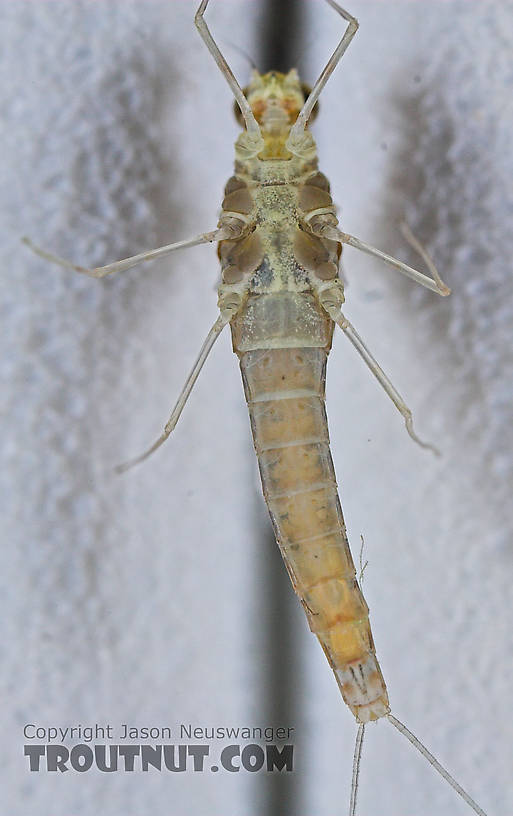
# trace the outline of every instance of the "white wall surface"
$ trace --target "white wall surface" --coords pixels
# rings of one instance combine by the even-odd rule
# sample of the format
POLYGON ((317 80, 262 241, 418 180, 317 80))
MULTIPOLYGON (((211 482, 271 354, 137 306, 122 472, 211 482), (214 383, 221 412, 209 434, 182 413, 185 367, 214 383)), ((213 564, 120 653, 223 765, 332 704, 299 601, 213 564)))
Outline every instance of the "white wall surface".
MULTIPOLYGON (((23 754, 23 724, 62 725, 130 722, 141 725, 265 723, 269 708, 262 693, 266 663, 275 648, 264 631, 265 574, 261 542, 265 520, 236 360, 227 333, 214 349, 171 441, 144 465, 123 477, 113 477, 112 466, 141 451, 158 436, 215 313, 217 261, 213 247, 200 247, 99 283, 50 266, 19 245, 23 234, 80 263, 99 264, 214 227, 237 133, 228 90, 193 28, 194 2, 74 0, 3 0, 1 178, 3 352, 0 367, 6 424, 2 438, 3 768, 6 780, 3 811, 10 816, 183 815, 263 816, 268 782, 261 774, 29 774, 23 754)), ((328 413, 341 497, 356 558, 362 533, 368 565, 363 586, 393 709, 466 786, 491 816, 513 812, 510 776, 513 736, 509 706, 512 648, 510 586, 513 573, 511 491, 511 127, 512 2, 353 2, 362 27, 326 90, 315 129, 322 169, 330 178, 345 230, 418 264, 401 242, 396 222, 404 215, 432 251, 454 295, 443 301, 351 249, 344 252, 348 314, 414 411, 419 435, 437 442, 444 455, 439 461, 412 445, 395 411, 343 337, 336 341, 328 369, 328 413)), ((316 642, 297 608, 295 633, 304 674, 295 725, 297 770, 292 782, 298 816, 334 816, 346 812, 355 727, 316 642)), ((367 729, 360 792, 360 816, 458 816, 468 811, 386 723, 367 729)), ((228 0, 213 4, 208 18, 220 40, 255 54, 258 48, 258 3, 228 0)), ((323 2, 310 0, 302 70, 311 81, 336 43, 339 23, 323 2)), ((243 82, 248 72, 244 58, 224 47, 243 82)))

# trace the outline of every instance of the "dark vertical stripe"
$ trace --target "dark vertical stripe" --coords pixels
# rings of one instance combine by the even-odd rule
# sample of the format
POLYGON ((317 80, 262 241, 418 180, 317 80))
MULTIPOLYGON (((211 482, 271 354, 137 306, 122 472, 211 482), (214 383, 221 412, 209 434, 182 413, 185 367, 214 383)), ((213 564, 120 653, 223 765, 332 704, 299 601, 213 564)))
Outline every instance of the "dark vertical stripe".
POLYGON ((258 55, 258 62, 260 73, 275 70, 285 73, 296 66, 302 50, 302 34, 303 0, 264 0, 259 32, 258 55))
MULTIPOLYGON (((294 727, 294 768, 298 766, 298 740, 302 731, 301 723, 303 712, 303 688, 300 643, 307 634, 303 613, 298 600, 293 591, 270 522, 265 519, 267 512, 262 498, 262 514, 258 513, 261 531, 258 558, 260 579, 258 602, 261 606, 260 653, 260 677, 261 703, 259 707, 262 722, 277 727, 294 727)), ((259 775, 258 784, 265 786, 265 790, 259 790, 258 809, 251 812, 256 816, 297 816, 302 813, 301 778, 298 773, 276 772, 259 775)))
MULTIPOLYGON (((260 602, 262 606, 261 655, 262 719, 275 726, 294 727, 299 738, 302 730, 301 725, 304 702, 300 645, 305 633, 303 613, 293 592, 270 523, 264 523, 265 506, 262 497, 261 534, 261 550, 259 562, 261 566, 260 602)), ((259 24, 257 62, 260 73, 275 70, 285 73, 297 66, 302 50, 302 26, 303 0, 264 0, 259 24)), ((296 773, 282 772, 267 773, 264 778, 265 790, 258 798, 261 816, 297 816, 302 813, 301 777, 296 773)), ((295 739, 295 763, 297 768, 298 739, 295 739)))

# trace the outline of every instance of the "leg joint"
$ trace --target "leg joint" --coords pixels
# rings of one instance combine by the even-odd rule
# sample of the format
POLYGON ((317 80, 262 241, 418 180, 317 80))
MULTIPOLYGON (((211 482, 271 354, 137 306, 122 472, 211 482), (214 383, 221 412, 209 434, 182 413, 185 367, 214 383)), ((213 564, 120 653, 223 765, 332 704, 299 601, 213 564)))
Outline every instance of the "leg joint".
POLYGON ((203 19, 204 14, 209 1, 210 0, 202 0, 195 14, 194 20, 197 26, 201 25, 201 22, 203 19))

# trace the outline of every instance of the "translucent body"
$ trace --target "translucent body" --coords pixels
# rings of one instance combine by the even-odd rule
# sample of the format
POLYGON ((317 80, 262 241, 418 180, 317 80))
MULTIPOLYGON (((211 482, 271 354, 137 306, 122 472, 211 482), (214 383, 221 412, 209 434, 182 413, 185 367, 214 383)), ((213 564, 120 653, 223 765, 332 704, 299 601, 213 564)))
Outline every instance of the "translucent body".
MULTIPOLYGON (((243 301, 231 324, 234 351, 238 353, 264 493, 276 535, 292 584, 302 603, 312 631, 317 635, 336 677, 344 699, 359 722, 364 723, 385 716, 389 711, 387 691, 375 654, 367 606, 357 582, 336 485, 324 405, 326 361, 330 349, 334 324, 319 299, 319 289, 341 301, 343 296, 338 273, 340 243, 313 235, 309 223, 313 216, 335 226, 337 222, 327 180, 318 170, 314 143, 310 136, 302 155, 289 154, 285 141, 287 119, 283 107, 274 103, 268 129, 262 116, 264 146, 256 156, 244 156, 244 133, 237 144, 236 175, 228 182, 219 227, 241 214, 248 226, 240 239, 220 242, 219 252, 225 282, 220 289, 220 298, 225 297, 231 285, 243 291, 243 301)), ((271 99, 278 99, 276 85, 302 93, 294 71, 288 77, 270 74, 271 99)), ((264 78, 253 77, 257 88, 264 78)), ((266 111, 262 102, 253 109, 266 111)))

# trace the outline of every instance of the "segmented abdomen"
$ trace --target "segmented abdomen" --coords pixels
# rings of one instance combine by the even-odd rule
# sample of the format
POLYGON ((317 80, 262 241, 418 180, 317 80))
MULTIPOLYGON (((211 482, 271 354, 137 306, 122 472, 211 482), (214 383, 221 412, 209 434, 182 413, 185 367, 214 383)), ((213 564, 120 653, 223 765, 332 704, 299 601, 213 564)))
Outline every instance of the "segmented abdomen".
POLYGON ((278 542, 295 590, 301 600, 312 630, 318 637, 335 674, 345 701, 359 722, 377 719, 389 712, 387 692, 375 654, 368 616, 368 609, 356 579, 338 495, 330 449, 324 402, 325 368, 331 342, 332 324, 322 313, 312 294, 286 293, 250 297, 245 309, 232 323, 234 347, 239 357, 264 492, 278 542))

